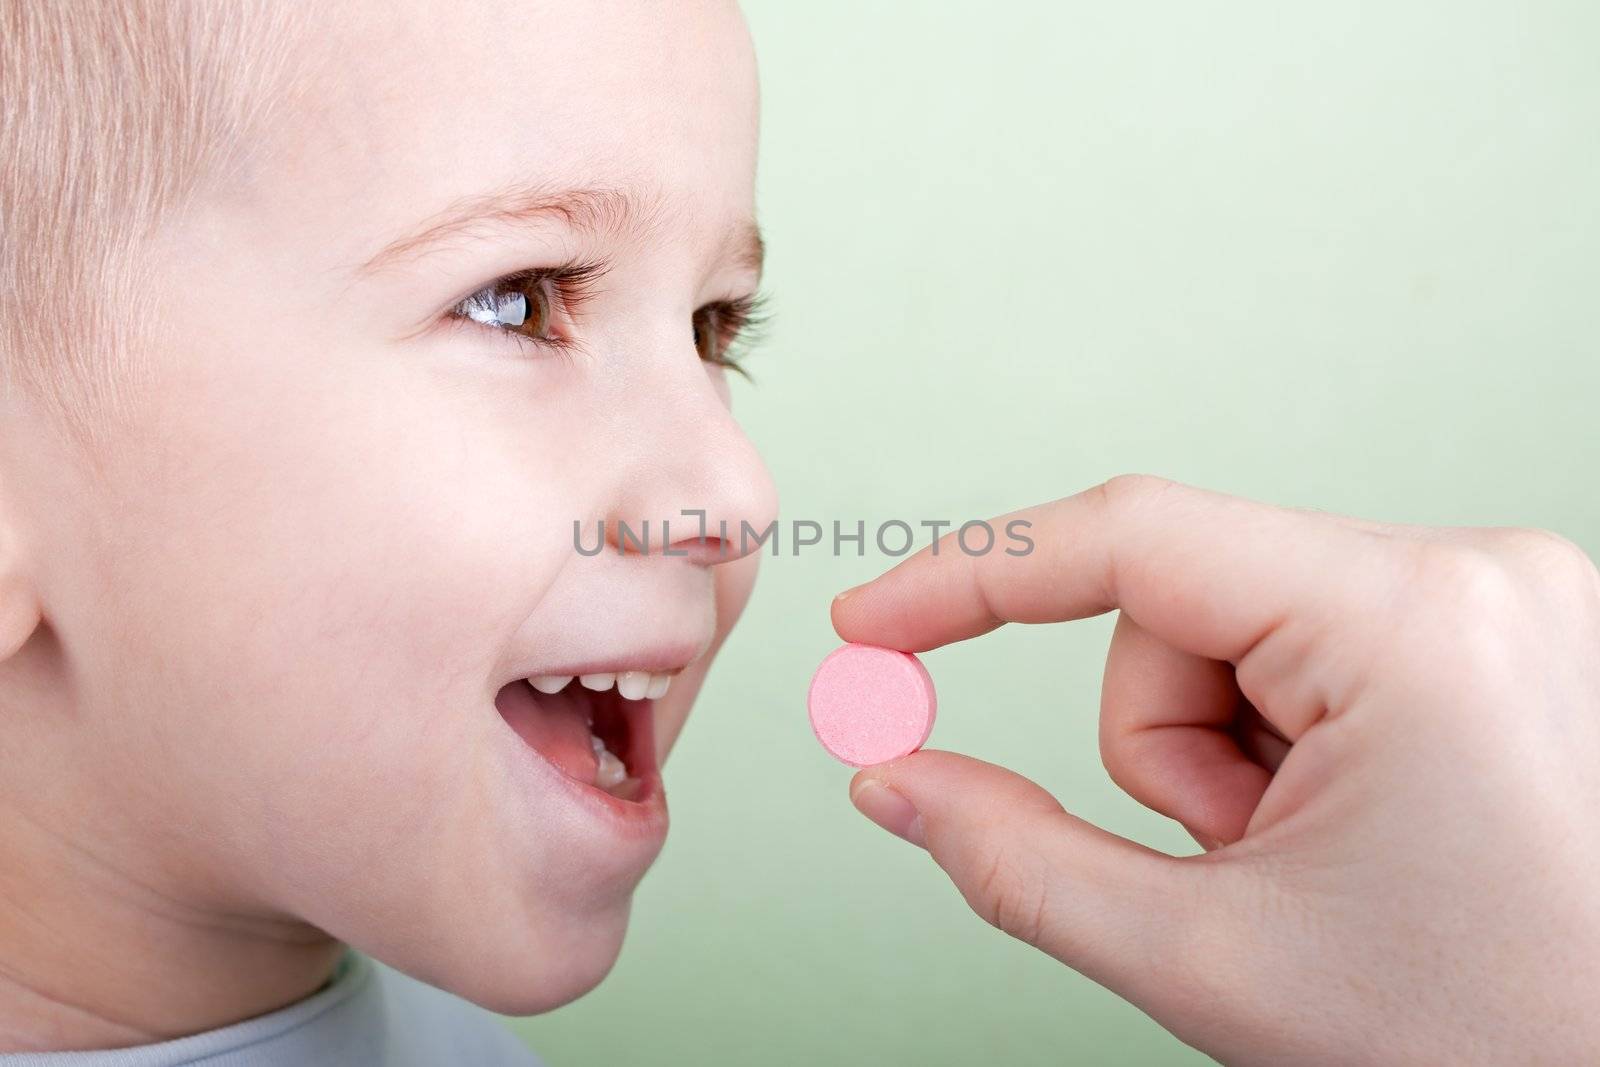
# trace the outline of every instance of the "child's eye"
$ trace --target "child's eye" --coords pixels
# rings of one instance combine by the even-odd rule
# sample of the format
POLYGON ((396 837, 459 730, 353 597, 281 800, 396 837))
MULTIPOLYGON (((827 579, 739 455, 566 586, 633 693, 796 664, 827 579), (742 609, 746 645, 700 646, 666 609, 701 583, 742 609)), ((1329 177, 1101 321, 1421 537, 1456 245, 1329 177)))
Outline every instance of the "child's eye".
POLYGON ((551 276, 544 274, 535 274, 530 276, 514 276, 499 280, 469 296, 453 309, 455 313, 476 322, 520 335, 534 341, 553 343, 559 340, 549 334, 558 297, 551 276))
POLYGON ((709 305, 696 311, 692 318, 693 337, 697 353, 704 362, 721 364, 724 345, 720 313, 714 305, 709 305))
POLYGON ((740 373, 745 373, 739 362, 732 354, 734 348, 753 343, 752 335, 765 320, 761 312, 762 298, 755 296, 710 303, 694 312, 692 327, 695 347, 701 360, 707 363, 732 369, 740 373))
POLYGON ((451 309, 451 316, 458 320, 467 320, 508 335, 519 344, 564 349, 573 343, 571 329, 584 303, 592 295, 593 283, 607 270, 604 262, 581 262, 555 267, 524 270, 501 278, 466 297, 451 309))

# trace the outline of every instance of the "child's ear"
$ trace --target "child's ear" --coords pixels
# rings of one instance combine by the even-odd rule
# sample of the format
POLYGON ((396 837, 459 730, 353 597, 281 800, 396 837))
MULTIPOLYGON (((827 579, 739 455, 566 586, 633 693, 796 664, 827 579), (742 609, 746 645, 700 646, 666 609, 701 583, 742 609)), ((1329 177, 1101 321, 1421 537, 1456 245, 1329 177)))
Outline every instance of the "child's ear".
POLYGON ((0 494, 0 662, 7 660, 24 645, 41 621, 41 607, 23 548, 23 543, 16 530, 4 496, 0 494))

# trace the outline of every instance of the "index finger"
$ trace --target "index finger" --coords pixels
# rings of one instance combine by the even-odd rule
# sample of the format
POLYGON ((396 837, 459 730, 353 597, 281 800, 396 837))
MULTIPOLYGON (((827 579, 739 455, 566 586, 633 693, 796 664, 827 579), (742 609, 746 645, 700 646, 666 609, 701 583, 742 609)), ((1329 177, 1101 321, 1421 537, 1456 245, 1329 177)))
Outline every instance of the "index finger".
POLYGON ((1019 531, 1033 543, 1030 551, 996 542, 985 554, 969 554, 951 533, 874 580, 840 595, 831 607, 835 629, 845 639, 918 652, 983 634, 1007 622, 1040 623, 1086 618, 1120 608, 1144 628, 1175 647, 1210 659, 1236 661, 1284 622, 1346 601, 1361 577, 1364 552, 1378 535, 1305 512, 1276 507, 1147 476, 1120 476, 1082 493, 990 520, 995 530, 1019 531))

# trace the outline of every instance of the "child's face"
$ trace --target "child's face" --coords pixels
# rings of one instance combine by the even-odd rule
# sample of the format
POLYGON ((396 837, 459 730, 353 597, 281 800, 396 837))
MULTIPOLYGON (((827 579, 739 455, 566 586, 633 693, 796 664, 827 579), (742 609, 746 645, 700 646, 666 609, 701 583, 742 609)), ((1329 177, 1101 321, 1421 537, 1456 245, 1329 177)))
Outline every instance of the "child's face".
POLYGON ((765 528, 776 508, 768 473, 729 412, 725 370, 711 363, 719 322, 697 311, 752 295, 759 271, 752 219, 757 105, 752 52, 736 6, 722 0, 605 0, 527 5, 386 0, 309 39, 324 69, 312 91, 279 116, 248 173, 194 210, 152 256, 164 340, 147 353, 154 388, 135 401, 132 428, 90 455, 40 448, 36 474, 40 597, 59 646, 31 653, 45 772, 92 848, 194 908, 298 919, 498 1011, 540 1011, 581 993, 605 975, 621 944, 631 893, 663 842, 666 818, 652 769, 676 737, 712 655, 748 598, 756 556, 719 563, 714 542, 663 556, 660 520, 683 542, 698 533, 683 509, 704 509, 710 526, 765 528), (583 716, 618 696, 530 698, 524 677, 632 668, 677 674, 666 697, 631 714, 628 801, 590 785, 598 765, 583 716), (592 279, 525 283, 481 321, 449 313, 465 297, 513 271, 603 263, 592 279), (650 520, 650 555, 576 552, 574 521, 592 547, 597 524, 650 520), (473 207, 489 216, 362 266, 394 240, 473 207))

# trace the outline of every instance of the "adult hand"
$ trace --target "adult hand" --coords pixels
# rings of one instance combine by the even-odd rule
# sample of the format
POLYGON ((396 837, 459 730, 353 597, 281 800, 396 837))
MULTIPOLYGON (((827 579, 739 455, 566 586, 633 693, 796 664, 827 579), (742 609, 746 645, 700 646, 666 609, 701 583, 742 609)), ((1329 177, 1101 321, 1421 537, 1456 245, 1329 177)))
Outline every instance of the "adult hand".
POLYGON ((1132 1001, 1182 1040, 1230 1063, 1600 1063, 1600 573, 1575 546, 1541 530, 1401 527, 1262 505, 1138 475, 993 521, 1029 520, 1032 554, 967 556, 950 537, 834 601, 833 621, 842 638, 918 651, 983 634, 1006 622, 1053 623, 1120 609, 1101 691, 1100 751, 1111 777, 1138 801, 1182 823, 1206 850, 1184 858, 1159 853, 1072 817, 1039 786, 996 765, 932 750, 860 771, 851 798, 868 817, 929 851, 978 914, 1132 1001))

